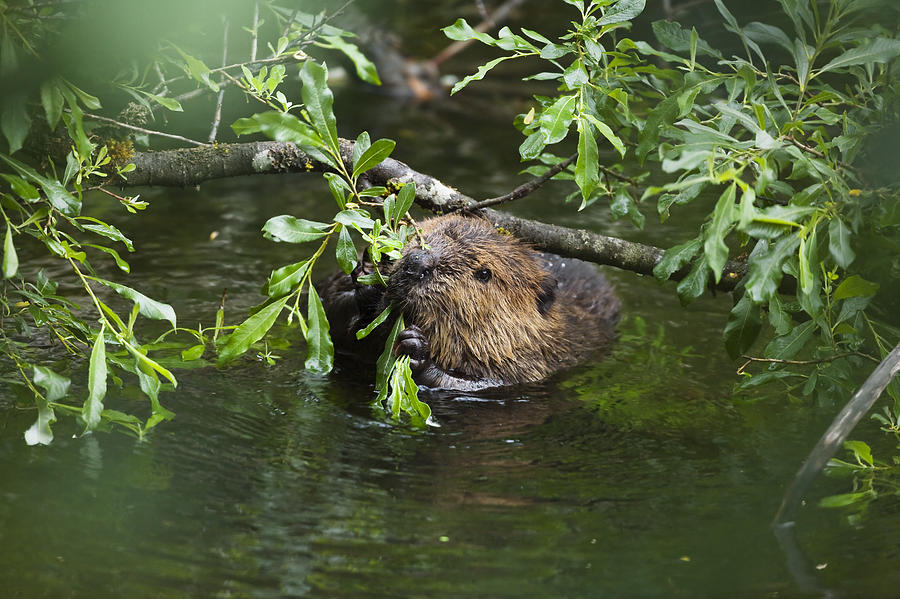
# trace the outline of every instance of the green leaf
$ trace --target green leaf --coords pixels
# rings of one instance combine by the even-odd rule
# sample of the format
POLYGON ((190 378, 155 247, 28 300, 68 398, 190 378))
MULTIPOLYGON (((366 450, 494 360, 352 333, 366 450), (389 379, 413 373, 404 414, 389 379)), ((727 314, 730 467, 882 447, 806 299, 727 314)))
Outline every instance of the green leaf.
POLYGON ((309 285, 307 322, 308 328, 306 337, 307 343, 307 355, 305 363, 306 370, 322 374, 326 374, 332 370, 334 358, 334 348, 329 333, 329 324, 321 301, 314 287, 309 285))
MULTIPOLYGON (((689 52, 691 45, 691 32, 683 28, 679 23, 673 21, 659 20, 651 24, 654 34, 660 42, 669 48, 677 52, 689 52)), ((696 44, 696 49, 698 53, 714 57, 721 58, 721 53, 708 45, 704 40, 698 38, 696 44)))
POLYGON ((66 191, 65 187, 56 180, 42 176, 30 167, 4 154, 0 154, 0 158, 12 167, 22 176, 38 184, 43 190, 52 206, 64 214, 70 216, 77 216, 81 208, 81 201, 77 199, 66 191))
POLYGON ((92 244, 83 244, 87 247, 90 247, 99 250, 108 254, 113 258, 117 265, 123 272, 130 273, 130 265, 124 260, 120 256, 116 250, 108 247, 92 244))
POLYGON ((85 426, 84 432, 92 431, 100 424, 103 407, 102 401, 106 393, 107 368, 104 337, 105 329, 105 324, 98 333, 93 345, 89 362, 88 387, 88 399, 84 402, 80 418, 85 426))
POLYGON ((183 108, 179 101, 173 98, 155 95, 147 92, 141 92, 168 110, 175 112, 183 112, 183 108))
POLYGON ((358 164, 359 160, 363 153, 371 147, 371 142, 370 137, 367 131, 363 131, 359 135, 353 145, 352 159, 352 163, 354 167, 358 164))
POLYGON ((0 173, 0 178, 2 178, 8 182, 13 192, 21 198, 29 202, 37 201, 40 197, 40 194, 37 189, 20 177, 13 175, 2 173, 0 173))
POLYGON ((543 136, 538 131, 527 136, 520 146, 519 151, 520 155, 523 160, 530 160, 538 157, 546 146, 543 136))
POLYGON ((833 59, 817 71, 817 75, 832 70, 857 65, 876 63, 885 63, 900 55, 900 40, 882 37, 878 37, 844 53, 833 59))
POLYGON ((475 39, 489 45, 495 45, 496 40, 486 33, 478 32, 469 25, 465 19, 459 18, 454 24, 440 29, 449 39, 457 41, 463 41, 475 39))
POLYGON ((309 268, 310 264, 309 259, 276 269, 271 273, 266 286, 265 293, 271 297, 279 297, 288 293, 302 280, 309 268))
POLYGON ((739 230, 744 230, 753 220, 757 214, 754 204, 756 198, 756 194, 753 188, 748 186, 743 192, 737 214, 738 224, 737 226, 739 230))
POLYGON ((333 220, 346 226, 357 228, 364 230, 371 230, 374 226, 374 221, 367 215, 357 210, 343 210, 335 215, 333 220))
POLYGON ((793 330, 782 336, 777 337, 768 343, 764 351, 765 357, 781 360, 787 360, 791 359, 799 353, 810 339, 817 326, 814 320, 810 320, 796 326, 793 330))
POLYGON ((184 68, 185 73, 200 83, 205 85, 215 92, 219 92, 219 86, 210 77, 210 69, 200 60, 192 56, 187 54, 173 44, 173 46, 181 55, 185 62, 184 68))
POLYGON ((787 257, 793 253, 799 243, 799 237, 794 234, 787 234, 771 246, 764 240, 759 241, 756 249, 751 253, 745 285, 748 293, 753 301, 757 303, 767 302, 777 290, 782 278, 782 266, 787 257))
POLYGON ((24 434, 24 438, 27 445, 32 446, 37 444, 48 445, 53 441, 53 433, 50 425, 57 421, 49 400, 38 397, 36 397, 35 402, 38 412, 38 417, 31 427, 24 434))
POLYGON ((587 120, 582 118, 578 122, 578 156, 575 167, 575 181, 582 193, 582 206, 586 206, 588 199, 598 184, 599 178, 599 170, 598 149, 591 125, 587 120))
POLYGON ((402 186, 397 195, 397 203, 394 210, 395 215, 394 220, 396 222, 403 218, 412 206, 416 196, 416 186, 414 182, 408 182, 402 186))
POLYGON ((57 401, 66 397, 71 382, 69 378, 58 374, 51 369, 46 367, 35 365, 33 368, 33 383, 44 390, 44 394, 47 401, 57 401))
POLYGON ((658 139, 661 131, 664 126, 671 125, 679 112, 678 99, 678 95, 671 95, 666 98, 650 111, 647 117, 646 123, 640 134, 638 145, 635 152, 642 164, 648 152, 657 146, 658 139))
POLYGON ((732 182, 721 195, 714 209, 710 225, 705 232, 704 250, 708 264, 713 274, 715 282, 718 284, 721 278, 722 272, 728 257, 728 246, 723 242, 734 221, 736 183, 732 182))
POLYGON ((627 214, 637 228, 642 229, 645 223, 645 217, 640 211, 637 204, 628 188, 623 186, 616 189, 610 205, 611 213, 614 218, 618 218, 627 214))
POLYGON ((67 89, 75 93, 82 104, 86 107, 92 110, 97 110, 103 107, 102 106, 98 98, 86 92, 69 82, 70 81, 63 80, 64 83, 67 89))
POLYGON ((810 29, 814 29, 813 20, 813 16, 808 3, 802 0, 778 0, 786 14, 788 14, 794 25, 795 31, 800 38, 805 40, 805 32, 804 25, 810 29))
POLYGON ((335 116, 332 111, 333 101, 333 93, 327 85, 327 68, 324 64, 320 65, 308 58, 300 72, 300 78, 302 83, 301 96, 312 125, 335 157, 340 155, 335 116))
POLYGON ((661 282, 668 280, 673 273, 680 270, 690 263, 701 247, 701 242, 700 238, 695 238, 666 250, 654 268, 653 273, 657 280, 661 282))
POLYGON ((789 53, 793 52, 794 48, 793 44, 788 36, 778 27, 758 22, 751 22, 743 27, 744 33, 751 39, 760 43, 773 43, 779 45, 789 53))
POLYGON ((814 50, 799 39, 794 39, 794 49, 793 54, 797 71, 797 77, 800 84, 800 89, 804 91, 806 84, 810 66, 809 59, 814 50))
POLYGON ((327 234, 332 225, 324 223, 295 218, 289 215, 281 215, 269 219, 265 224, 262 230, 266 238, 276 242, 297 243, 303 243, 319 239, 327 234))
POLYGON ((632 20, 642 12, 645 6, 645 0, 619 0, 604 16, 597 20, 595 26, 600 27, 632 20))
POLYGON ((610 127, 592 115, 584 112, 583 116, 592 123, 603 136, 609 141, 623 158, 625 154, 625 146, 621 139, 615 135, 610 127))
POLYGON ((349 195, 352 194, 352 189, 348 183, 338 174, 331 172, 327 172, 322 174, 328 183, 329 189, 338 206, 342 210, 345 208, 349 195))
POLYGON ((819 266, 817 236, 815 227, 813 227, 807 238, 801 238, 798 254, 798 264, 800 287, 801 292, 808 298, 819 292, 819 280, 817 275, 819 266))
POLYGON ((874 466, 874 459, 869 445, 861 441, 848 440, 844 442, 843 446, 852 453, 856 460, 870 467, 874 466))
POLYGON ((466 76, 465 78, 455 84, 451 90, 451 96, 464 88, 473 81, 481 80, 489 71, 502 62, 516 57, 516 55, 510 55, 508 56, 502 56, 479 66, 474 74, 466 76))
MULTIPOLYGON (((135 367, 133 371, 138 377, 141 390, 150 399, 151 405, 151 415, 144 428, 149 429, 164 420, 170 420, 174 417, 174 413, 162 407, 158 400, 158 396, 161 389, 161 385, 158 378, 152 370, 148 372, 145 371, 146 366, 141 364, 140 357, 136 355, 135 367)), ((104 410, 103 416, 106 417, 109 410, 104 410)))
POLYGON ((220 368, 235 358, 241 355, 254 343, 263 337, 273 325, 290 296, 285 296, 265 306, 247 319, 230 334, 220 350, 217 363, 220 368))
POLYGON ((141 315, 152 319, 169 321, 173 328, 176 328, 176 314, 171 305, 154 300, 131 288, 117 283, 98 278, 92 279, 111 288, 124 297, 133 301, 138 307, 141 315))
POLYGON ((768 303, 768 318, 770 323, 774 328, 777 335, 783 335, 793 328, 793 322, 790 316, 785 309, 778 294, 773 294, 768 303))
POLYGON ((121 242, 125 245, 129 252, 134 251, 134 247, 132 241, 121 232, 117 227, 100 221, 91 217, 79 217, 79 220, 89 220, 94 222, 81 225, 86 230, 91 231, 97 234, 112 240, 121 242))
POLYGON ((342 226, 341 228, 336 246, 336 259, 340 267, 346 274, 350 274, 356 266, 357 258, 357 251, 347 228, 342 226))
POLYGON ((396 144, 395 141, 388 139, 379 139, 374 142, 362 155, 359 160, 354 162, 353 168, 352 179, 356 179, 359 175, 376 166, 391 154, 396 144))
POLYGON ((16 55, 16 46, 13 42, 14 36, 8 31, 4 29, 4 33, 0 38, 0 75, 4 80, 8 80, 9 76, 19 68, 19 62, 16 55))
POLYGON ((353 63, 357 74, 363 81, 375 85, 381 85, 375 65, 362 53, 356 45, 348 42, 341 36, 334 36, 324 35, 319 38, 331 47, 338 50, 345 54, 353 63))
POLYGON ((0 114, 0 126, 9 146, 9 153, 13 154, 21 149, 31 127, 31 120, 26 105, 26 96, 22 93, 17 93, 5 99, 0 114))
POLYGON ((182 360, 186 361, 190 361, 198 359, 202 356, 205 350, 205 344, 198 344, 182 351, 181 354, 182 360))
POLYGON ((580 60, 576 60, 563 72, 563 81, 570 90, 575 90, 580 87, 585 85, 589 81, 589 77, 585 68, 584 63, 580 60))
POLYGON ((391 306, 388 306, 370 323, 363 329, 356 331, 356 337, 359 341, 367 336, 386 319, 391 312, 391 306))
POLYGON ((44 109, 47 122, 51 131, 55 129, 62 114, 64 99, 59 87, 60 81, 55 78, 44 82, 41 86, 40 92, 42 105, 44 109))
POLYGON ((843 494, 839 494, 823 497, 819 502, 819 506, 825 508, 838 508, 845 507, 859 503, 873 500, 877 498, 877 494, 872 488, 864 491, 843 494))
POLYGON ((2 274, 4 279, 10 278, 14 276, 18 270, 19 262, 13 242, 11 225, 8 225, 6 231, 3 254, 2 265, 2 274))
POLYGON ((326 151, 326 142, 317 131, 293 115, 274 111, 258 113, 249 118, 240 118, 231 125, 237 135, 261 133, 276 141, 291 142, 299 146, 313 159, 339 170, 339 166, 335 158, 326 151))
POLYGON ((173 374, 156 361, 148 357, 144 348, 138 348, 126 341, 122 343, 129 352, 135 358, 138 369, 136 373, 140 377, 142 390, 153 399, 156 395, 151 395, 152 390, 148 392, 145 379, 140 375, 144 374, 156 381, 156 385, 158 385, 158 381, 154 372, 161 374, 167 378, 174 386, 177 386, 177 381, 173 374))
POLYGON ((391 393, 388 398, 388 403, 394 419, 398 419, 401 411, 405 413, 415 422, 423 425, 431 415, 431 410, 429 406, 418 399, 418 387, 413 380, 409 356, 402 356, 395 361, 390 378, 391 393))
POLYGON ((747 295, 743 295, 731 311, 723 333, 726 349, 731 359, 736 359, 749 349, 760 333, 762 326, 759 306, 752 302, 747 295))
POLYGON ((386 397, 387 391, 387 386, 394 363, 397 359, 393 351, 393 349, 400 332, 405 328, 404 321, 401 313, 395 321, 391 331, 385 342, 384 350, 377 360, 376 369, 376 381, 375 386, 380 392, 378 401, 381 401, 382 395, 386 397))
POLYGON ((852 275, 841 282, 836 289, 833 296, 834 300, 840 300, 852 297, 862 296, 867 297, 874 296, 880 286, 876 283, 868 281, 858 275, 852 275))
POLYGON ((550 106, 544 110, 540 118, 540 125, 544 143, 548 145, 557 143, 565 138, 567 134, 571 123, 574 117, 574 111, 578 95, 561 96, 550 106))
POLYGON ((846 269, 855 259, 855 254, 850 245, 850 231, 839 217, 835 217, 830 221, 829 228, 829 251, 838 266, 846 269))
POLYGON ((676 290, 682 305, 686 305, 703 294, 706 288, 708 278, 707 263, 705 256, 700 256, 694 263, 691 270, 685 278, 677 284, 676 290))

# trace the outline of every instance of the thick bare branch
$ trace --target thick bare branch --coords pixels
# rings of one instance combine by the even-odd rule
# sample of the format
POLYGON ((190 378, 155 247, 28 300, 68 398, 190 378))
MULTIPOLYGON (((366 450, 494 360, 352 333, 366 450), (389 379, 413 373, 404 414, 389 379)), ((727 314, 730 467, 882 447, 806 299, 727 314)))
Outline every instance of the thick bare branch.
MULTIPOLYGON (((211 179, 234 176, 291 172, 326 171, 328 167, 307 155, 293 144, 284 142, 252 142, 239 144, 220 144, 216 146, 137 154, 131 159, 137 169, 128 175, 127 185, 194 186, 211 179)), ((537 248, 566 256, 578 258, 643 274, 650 274, 662 256, 664 249, 606 236, 585 230, 568 228, 524 219, 489 209, 482 211, 492 223, 527 241, 537 248)), ((364 174, 364 180, 370 185, 385 185, 391 182, 416 184, 416 203, 427 210, 438 214, 463 209, 470 209, 477 204, 474 199, 428 175, 415 171, 403 162, 389 158, 364 174)), ((728 262, 718 289, 728 291, 744 276, 746 266, 741 262, 728 262)), ((351 163, 353 142, 341 139, 341 152, 345 161, 351 163)), ((687 270, 673 274, 672 278, 678 280, 687 274, 687 270)))

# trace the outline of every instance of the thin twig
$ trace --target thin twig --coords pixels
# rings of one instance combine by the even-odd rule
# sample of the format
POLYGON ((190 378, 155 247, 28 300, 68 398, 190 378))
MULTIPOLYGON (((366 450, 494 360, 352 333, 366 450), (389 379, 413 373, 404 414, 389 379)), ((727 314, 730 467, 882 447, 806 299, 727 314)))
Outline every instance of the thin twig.
POLYGON ((121 202, 128 202, 128 199, 122 196, 120 196, 106 189, 102 186, 97 186, 90 189, 92 190, 96 190, 104 193, 116 199, 121 202))
MULTIPOLYGON (((215 141, 221 118, 222 107, 224 98, 225 88, 220 84, 224 81, 220 81, 219 89, 214 117, 208 141, 212 143, 215 141)), ((228 21, 226 17, 223 17, 223 46, 222 65, 227 65, 228 33, 228 21)))
POLYGON ((255 0, 254 5, 253 19, 252 32, 253 30, 252 37, 250 59, 250 63, 256 61, 258 37, 259 15, 259 2, 255 0))
MULTIPOLYGON (((828 156, 815 148, 807 145, 799 141, 793 135, 789 135, 785 138, 792 143, 796 147, 822 160, 829 160, 828 156)), ((852 171, 858 174, 858 170, 853 166, 836 159, 834 164, 852 171)))
POLYGON ((829 362, 849 356, 857 356, 865 358, 878 364, 880 360, 861 352, 847 352, 821 358, 810 360, 793 360, 769 358, 762 358, 745 355, 741 357, 747 360, 738 370, 737 373, 740 374, 744 369, 748 365, 752 362, 759 362, 798 365, 810 365, 829 362))
POLYGON ((291 14, 291 15, 287 21, 287 24, 281 36, 286 38, 290 32, 291 26, 293 23, 299 10, 298 8, 295 8, 291 14))
POLYGON ((502 196, 491 198, 478 202, 471 206, 467 207, 468 210, 476 210, 519 199, 528 195, 537 189, 548 180, 565 169, 576 160, 578 155, 574 154, 565 160, 553 166, 545 173, 539 177, 533 179, 517 187, 510 192, 502 196))
POLYGON ((637 187, 638 183, 636 179, 632 177, 629 177, 602 165, 598 165, 599 172, 602 172, 608 176, 615 178, 619 180, 627 182, 632 186, 637 187))
POLYGON ((194 140, 178 135, 151 130, 135 126, 102 116, 89 113, 83 114, 90 118, 110 123, 123 128, 151 135, 159 136, 177 140, 192 144, 197 146, 201 146, 205 147, 211 145, 206 143, 194 140))
POLYGON ((158 61, 154 61, 154 68, 160 82, 151 92, 155 95, 165 96, 168 92, 168 88, 167 83, 160 67, 158 61))

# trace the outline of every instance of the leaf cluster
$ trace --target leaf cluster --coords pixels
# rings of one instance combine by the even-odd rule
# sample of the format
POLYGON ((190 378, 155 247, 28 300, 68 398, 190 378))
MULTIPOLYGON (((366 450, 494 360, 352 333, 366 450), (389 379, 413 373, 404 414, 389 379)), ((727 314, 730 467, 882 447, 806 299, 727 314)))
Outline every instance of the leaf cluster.
POLYGON ((455 92, 484 77, 491 68, 508 59, 529 59, 538 66, 525 80, 553 81, 557 86, 554 96, 534 96, 535 106, 514 120, 524 137, 518 151, 522 160, 541 163, 526 170, 538 175, 563 159, 550 151, 573 131, 577 134, 578 162, 556 178, 575 180, 583 209, 605 196, 613 218, 628 215, 638 228, 644 225, 643 207, 653 200, 662 223, 686 204, 704 205, 707 216, 694 237, 667 250, 653 272, 661 282, 679 273, 677 293, 686 304, 722 280, 728 259, 745 260, 748 273, 736 290, 734 307, 722 334, 728 354, 737 359, 769 337, 761 352, 769 368, 753 377, 742 368, 748 386, 779 379, 809 395, 817 391, 844 395, 862 366, 886 354, 897 340, 897 331, 873 315, 872 302, 881 287, 897 276, 900 264, 871 256, 860 257, 859 247, 875 245, 888 255, 897 256, 899 184, 875 188, 865 173, 867 140, 886 124, 898 122, 897 80, 900 46, 895 27, 897 13, 876 2, 779 0, 792 32, 763 22, 739 23, 722 0, 714 0, 725 27, 743 52, 731 56, 704 40, 696 29, 663 20, 652 24, 658 45, 626 37, 629 24, 645 7, 642 1, 567 2, 579 11, 568 32, 555 40, 525 28, 520 36, 505 27, 496 38, 475 31, 462 19, 443 31, 453 40, 474 40, 506 52, 457 84, 455 92), (606 143, 607 165, 600 165, 600 139, 606 143), (884 13, 891 16, 874 24, 863 17, 884 13))
MULTIPOLYGON (((283 9, 270 2, 260 2, 263 16, 247 31, 254 47, 248 60, 210 67, 223 53, 204 44, 210 33, 222 33, 222 20, 211 19, 213 30, 192 38, 160 39, 149 55, 110 52, 119 71, 106 75, 107 85, 96 91, 51 67, 53 45, 62 24, 80 18, 78 3, 32 3, 15 0, 0 3, 0 80, 5 88, 0 103, 0 132, 6 148, 0 147, 0 236, 0 351, 20 375, 16 382, 31 391, 38 417, 24 437, 29 444, 52 442, 52 425, 59 413, 76 415, 86 433, 119 425, 139 436, 174 414, 160 404, 159 394, 177 385, 173 370, 207 364, 202 355, 215 346, 221 364, 240 354, 262 337, 290 298, 286 291, 310 272, 299 265, 273 276, 270 303, 237 328, 224 324, 224 297, 213 328, 179 328, 173 307, 100 274, 92 262, 109 258, 124 275, 130 271, 126 252, 135 251, 132 241, 117 226, 89 215, 88 203, 99 191, 115 199, 131 214, 148 207, 139 197, 122 197, 109 189, 110 183, 125 179, 135 166, 128 161, 133 147, 151 148, 158 135, 203 146, 200 142, 158 130, 169 112, 181 112, 192 98, 224 92, 228 86, 279 111, 282 116, 295 107, 282 90, 288 81, 286 64, 306 61, 303 49, 316 46, 349 56, 365 80, 378 82, 374 69, 350 40, 354 35, 327 24, 328 16, 283 9), (86 394, 77 397, 67 369, 41 364, 50 357, 32 349, 36 338, 50 340, 62 354, 87 362, 86 394), (131 383, 149 402, 148 414, 119 412, 106 405, 109 381, 120 387, 131 383), (153 338, 139 331, 139 317, 166 322, 170 328, 153 338), (256 59, 256 48, 261 35, 275 31, 268 56, 256 59), (103 114, 105 105, 121 104, 132 101, 119 115, 103 114), (61 269, 37 269, 31 266, 33 262, 63 264, 61 269), (123 312, 115 295, 129 302, 123 312)), ((308 301, 310 367, 324 370, 330 368, 332 353, 321 303, 311 286, 308 301)), ((355 227, 372 235, 367 216, 349 206, 321 237, 336 233, 342 266, 352 269, 356 259, 348 231, 355 227)), ((321 119, 330 112, 330 95, 304 97, 306 111, 321 119)), ((359 157, 359 167, 390 153, 394 143, 381 139, 359 157)), ((320 139, 336 152, 337 139, 332 116, 320 139)), ((324 84, 324 71, 302 70, 303 83, 324 84)), ((388 227, 374 234, 390 241, 401 232, 388 227)), ((276 357, 266 349, 264 358, 271 364, 276 357)), ((275 236, 278 222, 270 224, 275 236)))

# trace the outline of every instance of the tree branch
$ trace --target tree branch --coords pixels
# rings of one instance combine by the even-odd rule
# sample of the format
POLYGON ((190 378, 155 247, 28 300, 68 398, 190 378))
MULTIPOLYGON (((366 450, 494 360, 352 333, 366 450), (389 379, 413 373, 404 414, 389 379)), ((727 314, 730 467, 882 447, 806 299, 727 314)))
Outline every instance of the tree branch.
POLYGON ((839 448, 858 422, 869 410, 888 384, 900 370, 900 343, 880 363, 835 418, 830 426, 822 436, 798 471, 783 499, 774 519, 773 525, 780 527, 793 522, 797 510, 803 497, 812 482, 839 448))
MULTIPOLYGON (((215 142, 220 122, 225 90, 224 86, 221 86, 222 81, 220 81, 220 87, 217 98, 213 121, 208 139, 209 143, 215 142)), ((228 21, 226 17, 223 17, 223 47, 222 62, 223 68, 227 63, 228 37, 228 21)))
POLYGON ((563 170, 576 160, 578 155, 574 154, 568 158, 558 163, 552 167, 545 173, 539 177, 530 180, 514 189, 510 192, 501 196, 480 201, 468 208, 471 210, 478 210, 510 201, 521 199, 540 187, 544 183, 563 170))
MULTIPOLYGON (((328 166, 313 159, 292 143, 270 141, 235 144, 219 144, 215 147, 204 147, 135 154, 131 160, 136 166, 123 185, 194 186, 211 179, 243 175, 330 170, 328 166)), ((483 212, 495 226, 501 227, 530 243, 538 249, 649 275, 664 253, 660 248, 597 234, 586 230, 568 228, 519 218, 508 214, 488 209, 483 212)), ((417 172, 402 162, 389 158, 363 174, 364 185, 385 185, 391 182, 416 184, 416 203, 429 211, 440 214, 476 206, 475 200, 429 175, 417 172)), ((730 291, 746 272, 746 263, 730 261, 726 266, 717 290, 730 291)), ((340 139, 340 151, 345 162, 352 163, 352 141, 340 139)), ((681 280, 689 271, 685 269, 672 275, 672 280, 681 280)))

